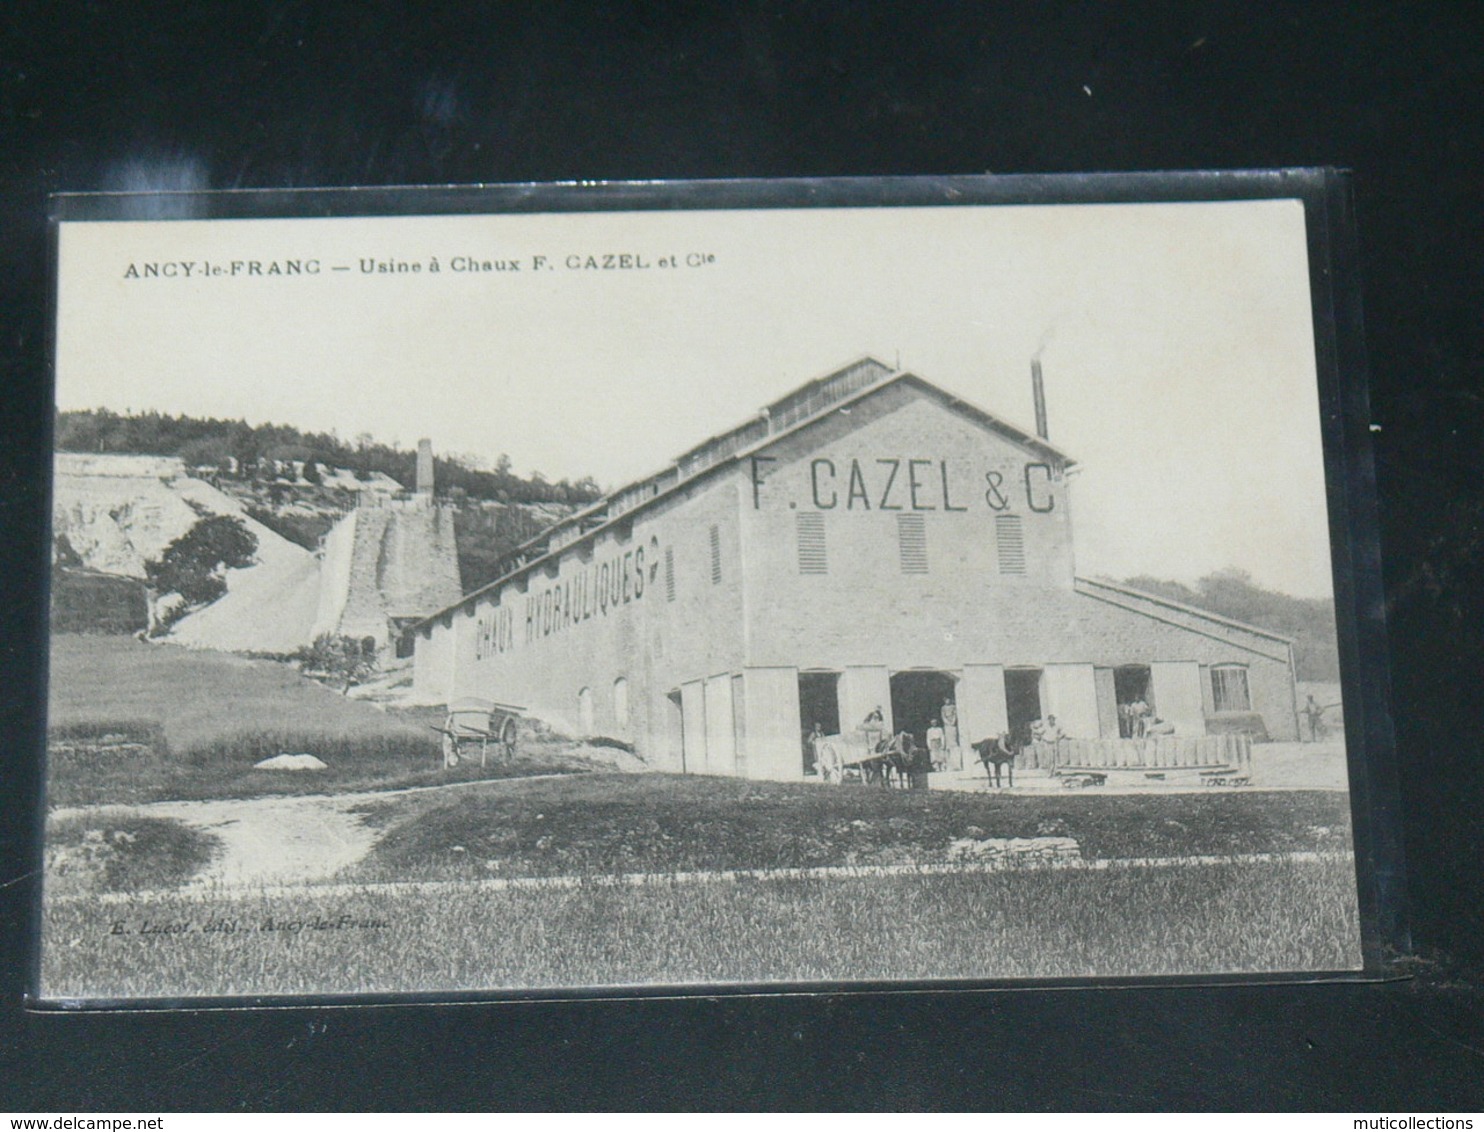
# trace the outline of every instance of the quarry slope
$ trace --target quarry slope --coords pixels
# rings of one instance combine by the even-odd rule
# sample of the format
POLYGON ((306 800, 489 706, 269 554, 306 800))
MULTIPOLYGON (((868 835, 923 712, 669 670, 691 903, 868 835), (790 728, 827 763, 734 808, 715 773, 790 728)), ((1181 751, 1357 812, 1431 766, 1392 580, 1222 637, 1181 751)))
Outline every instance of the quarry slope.
POLYGON ((140 456, 94 456, 60 453, 55 458, 53 537, 63 537, 88 569, 143 579, 145 561, 158 558, 171 542, 185 534, 203 517, 221 514, 239 519, 258 541, 254 565, 226 572, 227 593, 216 602, 180 620, 169 636, 181 644, 232 650, 287 652, 311 641, 320 585, 319 556, 287 540, 249 516, 240 502, 204 481, 187 475, 178 459, 140 456))

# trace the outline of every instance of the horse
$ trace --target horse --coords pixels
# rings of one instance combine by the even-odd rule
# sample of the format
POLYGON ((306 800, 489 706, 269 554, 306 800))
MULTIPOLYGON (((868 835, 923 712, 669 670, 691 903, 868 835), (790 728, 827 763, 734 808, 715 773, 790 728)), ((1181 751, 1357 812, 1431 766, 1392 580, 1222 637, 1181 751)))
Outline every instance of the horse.
POLYGON ((916 754, 913 736, 904 730, 883 745, 885 785, 890 785, 894 775, 899 787, 907 787, 916 754))
POLYGON ((984 739, 971 745, 979 760, 985 767, 988 779, 996 787, 1001 786, 1001 766, 1008 766, 1008 785, 1013 788, 1013 778, 1014 760, 1019 752, 1007 732, 997 736, 984 739))
POLYGON ((907 785, 913 757, 912 737, 904 732, 889 738, 883 738, 874 745, 869 754, 857 763, 864 783, 886 787, 907 785))

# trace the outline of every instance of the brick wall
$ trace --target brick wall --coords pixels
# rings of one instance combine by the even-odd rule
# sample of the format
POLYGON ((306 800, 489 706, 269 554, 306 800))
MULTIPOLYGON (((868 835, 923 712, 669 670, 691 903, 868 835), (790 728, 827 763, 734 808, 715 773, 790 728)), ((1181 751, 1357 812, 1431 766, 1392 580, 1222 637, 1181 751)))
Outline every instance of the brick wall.
POLYGON ((898 667, 952 667, 984 658, 982 601, 990 591, 1048 587, 1069 590, 1073 583, 1068 484, 1034 452, 987 430, 906 386, 888 388, 809 434, 768 450, 777 461, 759 466, 764 483, 744 510, 747 574, 749 663, 837 666, 880 663, 888 653, 898 667), (799 515, 823 526, 826 572, 801 574, 799 558, 799 515), (1022 537, 1024 573, 1002 572, 996 519, 1018 518, 1022 537), (906 573, 903 559, 901 521, 921 522, 926 571, 906 573), (1026 489, 1026 466, 1032 466, 1030 492, 1026 489))
POLYGON ((1208 698, 1211 664, 1247 665, 1252 700, 1277 738, 1296 726, 1287 644, 1189 611, 1150 608, 1075 580, 1069 488, 1060 458, 992 427, 916 386, 900 383, 886 387, 640 511, 438 622, 418 645, 418 681, 464 694, 520 703, 568 728, 628 738, 655 767, 786 779, 802 774, 797 671, 810 668, 841 672, 842 726, 854 726, 866 702, 888 704, 890 673, 916 667, 945 671, 959 679, 960 714, 966 728, 996 726, 1005 718, 1004 668, 1021 665, 1053 670, 1046 701, 1064 701, 1079 727, 1098 733, 1114 715, 1105 702, 1114 665, 1176 663, 1202 683, 1192 703, 1208 698), (590 579, 606 564, 644 593, 612 590, 613 600, 593 611, 590 579), (628 681, 628 719, 615 715, 613 687, 619 677, 628 681), (577 703, 585 688, 591 699, 591 728, 584 727, 577 703), (1002 535, 1005 519, 1017 520, 1013 546, 1002 535))
POLYGON ((656 765, 680 767, 678 709, 669 696, 686 685, 739 671, 742 660, 741 576, 738 525, 741 477, 733 474, 712 478, 624 525, 617 525, 565 550, 554 561, 505 583, 433 627, 417 644, 418 667, 428 670, 427 684, 439 682, 432 670, 442 667, 455 696, 478 696, 519 704, 576 735, 588 731, 632 741, 656 765), (621 678, 627 681, 628 720, 616 714, 614 685, 621 678), (593 726, 584 728, 578 701, 583 689, 589 689, 593 726), (715 527, 718 575, 713 573, 712 533, 715 527))

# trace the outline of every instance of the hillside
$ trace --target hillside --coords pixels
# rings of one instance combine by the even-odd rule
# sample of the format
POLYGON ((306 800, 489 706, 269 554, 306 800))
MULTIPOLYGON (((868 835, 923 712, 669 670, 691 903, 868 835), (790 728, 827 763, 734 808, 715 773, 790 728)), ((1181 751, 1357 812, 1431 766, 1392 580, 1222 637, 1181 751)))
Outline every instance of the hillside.
MULTIPOLYGON (((105 409, 57 412, 55 446, 59 452, 173 456, 195 471, 214 470, 218 476, 267 487, 292 469, 290 478, 318 486, 325 480, 321 468, 343 469, 364 483, 379 474, 405 486, 415 482, 416 451, 383 444, 363 433, 350 444, 332 434, 308 433, 287 425, 261 424, 155 413, 121 414, 105 409)), ((465 498, 503 503, 578 505, 594 501, 602 494, 593 480, 548 482, 538 471, 524 478, 513 473, 508 456, 500 455, 493 469, 480 468, 469 458, 442 456, 434 460, 439 496, 455 501, 465 498)))
MULTIPOLYGON (((215 471, 198 472, 199 476, 242 505, 245 514, 287 540, 309 550, 317 550, 330 530, 356 506, 357 493, 334 484, 335 468, 325 468, 320 470, 325 482, 316 485, 299 478, 292 482, 282 477, 270 482, 223 475, 215 471)), ((556 502, 516 503, 474 498, 456 492, 438 497, 440 502, 453 513, 460 576, 465 593, 496 578, 496 564, 516 547, 573 511, 572 506, 556 502)))
POLYGON ((253 540, 253 565, 225 572, 226 594, 211 606, 214 620, 225 620, 242 629, 221 638, 199 639, 194 622, 200 613, 185 617, 175 628, 181 639, 215 647, 290 652, 309 639, 316 612, 318 563, 314 553, 283 538, 251 516, 239 501, 203 481, 187 475, 177 459, 57 454, 54 464, 53 531, 56 562, 122 578, 145 580, 147 563, 159 560, 168 546, 191 530, 205 516, 229 516, 238 520, 253 540))
MULTIPOLYGON (((268 481, 188 468, 179 457, 57 452, 55 458, 53 627, 95 633, 131 633, 152 625, 146 594, 152 572, 172 546, 214 516, 238 521, 250 545, 246 561, 216 572, 225 593, 190 599, 198 605, 153 628, 179 643, 215 649, 284 654, 303 648, 323 634, 375 639, 377 649, 389 648, 405 624, 457 600, 462 593, 492 580, 498 559, 571 509, 559 503, 519 504, 461 498, 454 502, 410 494, 375 472, 362 481, 340 468, 315 469, 313 483, 288 468, 268 481)), ((159 593, 161 614, 182 599, 159 593)))
POLYGON ((1245 571, 1225 569, 1200 579, 1193 588, 1178 582, 1143 576, 1124 579, 1122 584, 1282 634, 1293 639, 1298 680, 1315 682, 1336 682, 1340 679, 1334 604, 1332 600, 1298 598, 1258 586, 1245 571))
MULTIPOLYGON (((379 443, 364 434, 348 444, 332 434, 309 433, 290 426, 150 413, 124 414, 100 409, 57 413, 56 448, 76 463, 88 454, 135 457, 144 474, 188 475, 234 502, 232 512, 311 553, 364 495, 386 500, 404 494, 415 478, 416 451, 379 443)), ((520 543, 601 494, 592 480, 548 482, 538 471, 526 477, 516 475, 503 454, 489 471, 463 457, 435 457, 436 498, 452 510, 461 585, 466 592, 495 579, 497 563, 520 543)), ((121 529, 135 523, 135 502, 117 499, 90 521, 63 525, 69 546, 58 545, 61 557, 74 551, 90 569, 141 577, 142 557, 127 545, 131 536, 121 529), (125 517, 122 524, 108 514, 112 509, 125 517)))

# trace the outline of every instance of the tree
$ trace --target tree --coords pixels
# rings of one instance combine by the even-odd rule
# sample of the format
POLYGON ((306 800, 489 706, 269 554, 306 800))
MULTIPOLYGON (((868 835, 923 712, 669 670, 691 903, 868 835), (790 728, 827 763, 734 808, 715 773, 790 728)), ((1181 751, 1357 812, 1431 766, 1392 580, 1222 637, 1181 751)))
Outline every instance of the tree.
POLYGON ((159 558, 145 563, 146 577, 151 587, 159 594, 179 594, 189 606, 204 605, 219 598, 227 589, 222 573, 226 568, 243 568, 252 564, 257 548, 257 539, 236 516, 213 515, 200 520, 185 534, 170 543, 159 558))
POLYGON ((298 657, 301 668, 307 675, 330 677, 342 685, 342 694, 348 693, 350 687, 376 670, 377 648, 375 639, 371 637, 357 638, 326 633, 316 638, 312 645, 299 651, 298 657))
POLYGON ((230 470, 233 460, 233 455, 231 447, 226 440, 219 437, 200 437, 183 444, 179 451, 180 458, 187 467, 213 467, 224 472, 230 470))
MULTIPOLYGON (((378 472, 409 485, 414 481, 415 453, 375 441, 369 433, 359 433, 351 443, 330 434, 305 432, 288 425, 250 425, 246 421, 166 415, 155 412, 122 414, 101 409, 57 412, 56 445, 57 451, 177 455, 193 467, 212 466, 246 483, 257 484, 278 474, 274 465, 314 461, 304 478, 311 483, 327 469, 346 468, 365 479, 378 472)), ((589 476, 574 483, 553 483, 536 473, 524 478, 516 474, 508 454, 500 454, 491 467, 480 457, 458 456, 439 459, 437 480, 445 488, 462 487, 471 499, 569 504, 597 499, 601 494, 589 476)))

